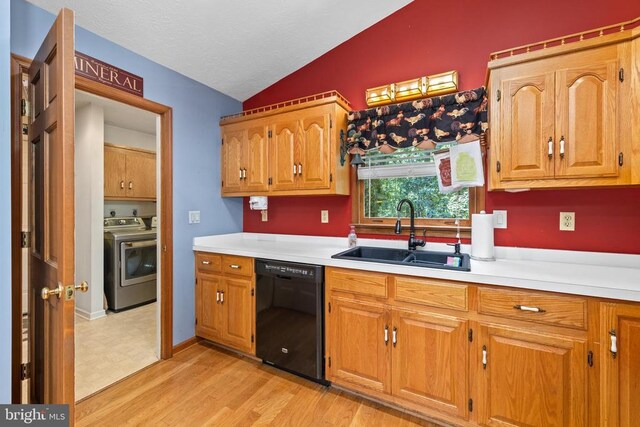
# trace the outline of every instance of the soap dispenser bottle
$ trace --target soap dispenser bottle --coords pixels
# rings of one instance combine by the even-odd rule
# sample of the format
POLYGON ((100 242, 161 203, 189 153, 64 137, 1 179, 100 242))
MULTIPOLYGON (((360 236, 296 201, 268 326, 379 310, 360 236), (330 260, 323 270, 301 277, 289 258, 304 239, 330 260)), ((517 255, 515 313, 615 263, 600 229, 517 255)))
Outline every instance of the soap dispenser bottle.
POLYGON ((351 225, 350 230, 348 236, 348 247, 351 248, 356 246, 357 244, 357 236, 355 230, 355 226, 351 225))

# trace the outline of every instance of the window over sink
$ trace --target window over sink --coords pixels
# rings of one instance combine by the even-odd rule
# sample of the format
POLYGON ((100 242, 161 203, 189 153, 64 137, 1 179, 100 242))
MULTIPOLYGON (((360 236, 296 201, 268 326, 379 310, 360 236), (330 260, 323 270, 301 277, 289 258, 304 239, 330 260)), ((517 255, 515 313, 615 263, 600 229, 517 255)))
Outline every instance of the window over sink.
MULTIPOLYGON (((484 204, 484 188, 464 188, 455 192, 444 194, 439 191, 434 164, 430 153, 416 150, 407 150, 406 154, 397 152, 387 155, 380 153, 368 153, 364 158, 364 164, 358 171, 357 191, 358 195, 354 207, 354 219, 357 223, 357 230, 364 233, 391 234, 397 217, 397 203, 404 198, 410 199, 415 207, 416 226, 423 229, 427 227, 427 236, 454 237, 456 233, 455 219, 458 219, 464 235, 470 225, 471 214, 480 211, 484 204)), ((408 209, 402 212, 402 218, 408 218, 408 209)))

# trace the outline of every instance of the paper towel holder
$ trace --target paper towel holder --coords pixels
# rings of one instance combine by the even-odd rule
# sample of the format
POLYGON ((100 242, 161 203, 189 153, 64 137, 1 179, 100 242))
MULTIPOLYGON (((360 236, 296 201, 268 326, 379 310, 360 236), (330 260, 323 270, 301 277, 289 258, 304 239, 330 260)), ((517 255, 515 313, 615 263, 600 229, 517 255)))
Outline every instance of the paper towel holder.
POLYGON ((267 210, 268 206, 268 198, 265 196, 250 196, 249 200, 249 204, 250 210, 267 210))

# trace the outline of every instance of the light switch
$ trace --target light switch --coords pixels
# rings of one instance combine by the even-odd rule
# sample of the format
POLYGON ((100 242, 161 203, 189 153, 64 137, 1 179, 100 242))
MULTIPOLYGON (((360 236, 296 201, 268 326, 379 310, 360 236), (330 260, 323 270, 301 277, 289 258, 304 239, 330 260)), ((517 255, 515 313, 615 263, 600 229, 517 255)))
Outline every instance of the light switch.
POLYGON ((189 224, 196 224, 200 223, 200 211, 189 211, 189 224))
POLYGON ((493 212, 494 228, 497 229, 506 229, 507 227, 507 211, 505 210, 494 210, 493 212))
POLYGON ((321 223, 328 223, 329 221, 329 214, 328 210, 321 210, 321 223))

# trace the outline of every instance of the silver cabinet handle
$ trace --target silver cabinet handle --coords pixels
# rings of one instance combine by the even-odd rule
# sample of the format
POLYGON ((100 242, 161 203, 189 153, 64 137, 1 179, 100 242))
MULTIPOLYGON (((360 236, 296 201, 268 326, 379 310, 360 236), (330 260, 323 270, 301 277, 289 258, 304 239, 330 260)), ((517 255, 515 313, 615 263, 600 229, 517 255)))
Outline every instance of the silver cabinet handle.
POLYGON ((563 135, 560 140, 560 157, 563 158, 565 153, 565 140, 563 135))
POLYGON ((388 325, 385 325, 384 332, 384 341, 385 345, 388 345, 389 336, 388 335, 388 325))
POLYGON ((230 264, 229 267, 233 269, 240 269, 241 267, 241 266, 233 264, 230 264))
POLYGON ((550 159, 553 155, 553 141, 552 137, 549 137, 548 144, 548 156, 550 159))
POLYGON ((211 262, 207 260, 203 260, 202 263, 202 264, 206 265, 210 265, 211 263, 211 262))
POLYGON ((483 345, 482 350, 482 359, 483 369, 486 369, 487 363, 487 349, 486 345, 483 345))
POLYGON ((123 179, 120 184, 120 188, 123 189, 125 188, 125 182, 123 179))
POLYGON ((246 179, 246 169, 243 168, 242 171, 242 179, 246 179))
POLYGON ((243 175, 242 174, 242 168, 240 168, 239 171, 239 179, 241 180, 243 175))
POLYGON ((302 165, 300 162, 298 165, 298 175, 302 175, 302 165))
POLYGON ((397 329, 395 326, 392 331, 392 342, 394 347, 396 347, 397 341, 397 329))
POLYGON ((297 169, 295 164, 293 164, 293 175, 296 176, 297 174, 297 169))
POLYGON ((611 342, 610 351, 611 353, 613 358, 615 359, 617 355, 617 338, 615 329, 613 329, 609 332, 610 338, 610 344, 611 342))
POLYGON ((217 291, 216 294, 216 303, 219 303, 220 301, 220 291, 217 291))
POLYGON ((133 189, 133 183, 131 180, 129 183, 129 189, 133 189))
POLYGON ((513 308, 518 310, 525 311, 540 313, 543 313, 547 311, 543 309, 538 307, 533 307, 522 305, 514 305, 513 308))
POLYGON ((220 303, 223 304, 224 302, 224 291, 221 291, 220 294, 220 303))

